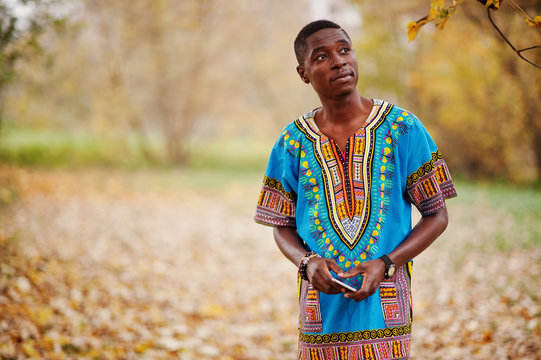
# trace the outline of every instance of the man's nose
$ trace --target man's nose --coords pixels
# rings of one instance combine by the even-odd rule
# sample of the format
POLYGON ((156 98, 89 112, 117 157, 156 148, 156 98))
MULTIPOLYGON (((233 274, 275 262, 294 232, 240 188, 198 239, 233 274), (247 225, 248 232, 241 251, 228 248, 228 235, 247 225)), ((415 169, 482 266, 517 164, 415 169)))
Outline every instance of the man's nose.
POLYGON ((333 53, 332 58, 332 68, 338 68, 344 66, 346 63, 345 59, 338 53, 333 53))

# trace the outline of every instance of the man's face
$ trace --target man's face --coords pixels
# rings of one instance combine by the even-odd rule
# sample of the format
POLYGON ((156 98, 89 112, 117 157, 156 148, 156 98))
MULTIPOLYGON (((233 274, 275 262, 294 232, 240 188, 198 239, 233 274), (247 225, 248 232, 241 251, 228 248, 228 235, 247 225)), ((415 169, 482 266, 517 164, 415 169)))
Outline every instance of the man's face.
POLYGON ((307 83, 311 83, 314 89, 320 97, 327 97, 344 96, 354 91, 358 80, 358 66, 357 59, 350 41, 342 29, 326 28, 318 31, 309 36, 306 41, 307 49, 305 55, 303 64, 298 66, 297 70, 302 80, 307 83))

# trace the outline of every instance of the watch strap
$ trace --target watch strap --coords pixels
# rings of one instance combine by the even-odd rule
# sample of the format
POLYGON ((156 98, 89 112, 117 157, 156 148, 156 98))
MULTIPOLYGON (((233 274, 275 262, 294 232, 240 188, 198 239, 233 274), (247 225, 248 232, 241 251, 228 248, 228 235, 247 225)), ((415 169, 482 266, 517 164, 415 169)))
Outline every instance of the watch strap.
POLYGON ((385 262, 386 268, 394 264, 390 258, 386 255, 383 255, 379 258, 381 259, 385 262))
POLYGON ((382 255, 379 259, 383 260, 385 264, 385 273, 384 275, 385 279, 388 279, 392 277, 393 274, 394 276, 394 270, 392 275, 389 274, 390 269, 393 267, 395 267, 395 265, 391 259, 386 255, 382 255))

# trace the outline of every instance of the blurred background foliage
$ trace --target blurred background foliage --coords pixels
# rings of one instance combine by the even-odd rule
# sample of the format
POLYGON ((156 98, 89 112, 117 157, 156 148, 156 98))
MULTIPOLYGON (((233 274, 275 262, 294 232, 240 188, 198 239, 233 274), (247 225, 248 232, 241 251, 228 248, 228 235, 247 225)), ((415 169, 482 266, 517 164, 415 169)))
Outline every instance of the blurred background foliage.
MULTIPOLYGON (((320 104, 310 89, 297 78, 291 42, 300 27, 317 15, 317 1, 170 0, 100 1, 2 0, 2 71, 0 84, 2 97, 2 126, 0 137, 0 157, 4 162, 33 165, 200 166, 209 161, 211 166, 264 166, 268 150, 281 128, 300 114, 320 104)), ((342 23, 354 41, 360 66, 359 87, 363 95, 392 101, 416 113, 432 133, 455 174, 468 178, 505 180, 522 183, 538 182, 541 175, 541 71, 520 60, 497 35, 486 18, 486 9, 477 0, 464 1, 442 32, 427 25, 413 42, 408 42, 406 25, 427 13, 431 2, 407 0, 398 2, 387 0, 339 1, 327 1, 327 17, 342 23)), ((494 17, 518 48, 541 44, 541 32, 528 26, 504 2, 494 17)), ((532 17, 541 13, 541 2, 533 0, 521 0, 520 4, 532 17)), ((541 51, 537 49, 527 54, 532 60, 541 61, 541 51)))

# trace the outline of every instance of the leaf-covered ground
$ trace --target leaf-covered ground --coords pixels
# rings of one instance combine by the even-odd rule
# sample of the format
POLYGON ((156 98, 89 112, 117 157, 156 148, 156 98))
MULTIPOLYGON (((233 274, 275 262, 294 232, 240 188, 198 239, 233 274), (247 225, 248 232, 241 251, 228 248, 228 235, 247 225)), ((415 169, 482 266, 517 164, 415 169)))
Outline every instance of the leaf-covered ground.
MULTIPOLYGON (((270 229, 253 223, 252 216, 259 189, 259 176, 250 175, 234 180, 214 172, 196 174, 179 171, 152 171, 58 170, 38 170, 1 167, 0 175, 0 359, 295 359, 297 334, 296 270, 276 249, 270 229)), ((520 211, 522 204, 517 205, 514 212, 505 207, 505 200, 467 185, 462 197, 449 202, 451 224, 444 236, 416 260, 414 267, 414 304, 413 359, 541 359, 541 265, 540 230, 541 211, 530 195, 525 200, 533 209, 520 211)))

